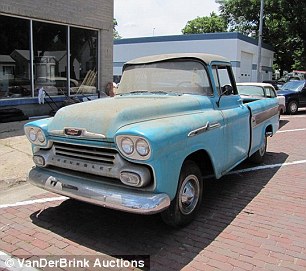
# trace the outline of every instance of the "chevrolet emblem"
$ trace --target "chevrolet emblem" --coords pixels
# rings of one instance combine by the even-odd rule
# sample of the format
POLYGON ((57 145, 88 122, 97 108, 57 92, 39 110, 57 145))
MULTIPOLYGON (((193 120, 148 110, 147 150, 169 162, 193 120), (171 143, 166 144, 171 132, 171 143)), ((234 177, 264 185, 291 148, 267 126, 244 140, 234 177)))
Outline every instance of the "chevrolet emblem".
POLYGON ((83 132, 83 130, 82 129, 70 128, 65 128, 64 131, 65 134, 71 136, 81 136, 83 132))

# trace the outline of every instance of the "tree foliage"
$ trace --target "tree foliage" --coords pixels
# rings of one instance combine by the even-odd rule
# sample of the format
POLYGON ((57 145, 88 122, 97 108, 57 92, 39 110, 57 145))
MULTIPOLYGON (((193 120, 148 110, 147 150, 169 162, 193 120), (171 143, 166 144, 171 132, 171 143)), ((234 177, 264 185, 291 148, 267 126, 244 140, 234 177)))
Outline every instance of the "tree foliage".
POLYGON ((121 39, 121 37, 116 29, 116 28, 118 25, 117 21, 114 17, 113 22, 113 39, 121 39))
MULTIPOLYGON (((264 7, 263 41, 273 46, 275 51, 275 65, 282 70, 301 69, 306 70, 306 4, 305 0, 264 0, 264 7)), ((252 37, 258 38, 260 4, 260 0, 226 0, 221 3, 220 9, 221 15, 227 22, 229 31, 237 31, 252 37)))
POLYGON ((186 26, 182 29, 182 33, 185 34, 195 34, 208 33, 221 32, 225 32, 227 28, 226 21, 221 17, 216 14, 217 13, 211 12, 210 16, 202 17, 197 17, 197 18, 187 22, 186 26))

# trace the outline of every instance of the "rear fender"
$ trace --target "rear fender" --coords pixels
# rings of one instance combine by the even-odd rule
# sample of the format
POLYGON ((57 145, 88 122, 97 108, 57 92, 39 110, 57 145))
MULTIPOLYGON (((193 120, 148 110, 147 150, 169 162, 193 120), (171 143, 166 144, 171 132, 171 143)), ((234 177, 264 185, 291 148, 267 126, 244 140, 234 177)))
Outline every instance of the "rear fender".
POLYGON ((251 114, 250 121, 251 136, 249 152, 249 157, 254 153, 261 147, 266 136, 271 136, 275 134, 278 129, 279 125, 278 106, 277 99, 269 98, 270 99, 265 99, 252 102, 247 104, 251 114))

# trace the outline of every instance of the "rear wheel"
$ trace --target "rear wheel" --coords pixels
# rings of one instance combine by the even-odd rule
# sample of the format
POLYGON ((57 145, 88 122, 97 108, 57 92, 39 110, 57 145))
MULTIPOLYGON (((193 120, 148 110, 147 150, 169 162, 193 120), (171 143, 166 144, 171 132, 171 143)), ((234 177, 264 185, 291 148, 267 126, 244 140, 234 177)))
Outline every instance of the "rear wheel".
POLYGON ((295 100, 293 100, 289 102, 287 106, 286 111, 289 114, 296 114, 298 110, 298 102, 295 100))
POLYGON ((165 223, 174 227, 181 226, 185 225, 191 222, 194 218, 201 204, 203 188, 202 175, 200 170, 196 163, 192 161, 187 161, 183 164, 180 175, 178 187, 177 191, 176 196, 172 201, 169 208, 162 213, 162 218, 165 223))

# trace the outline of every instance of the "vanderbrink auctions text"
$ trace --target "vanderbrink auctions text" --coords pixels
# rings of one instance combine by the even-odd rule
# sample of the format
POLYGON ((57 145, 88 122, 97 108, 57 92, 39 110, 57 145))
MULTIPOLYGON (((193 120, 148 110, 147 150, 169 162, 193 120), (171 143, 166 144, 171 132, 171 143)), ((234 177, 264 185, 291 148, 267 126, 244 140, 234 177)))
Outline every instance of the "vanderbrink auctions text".
POLYGON ((137 257, 137 259, 126 260, 122 258, 104 259, 101 257, 76 258, 72 258, 68 259, 63 257, 64 258, 52 259, 43 258, 35 259, 18 259, 8 258, 5 262, 6 267, 29 268, 74 268, 92 268, 90 269, 99 268, 137 268, 141 269, 145 268, 146 264, 144 259, 137 257))

